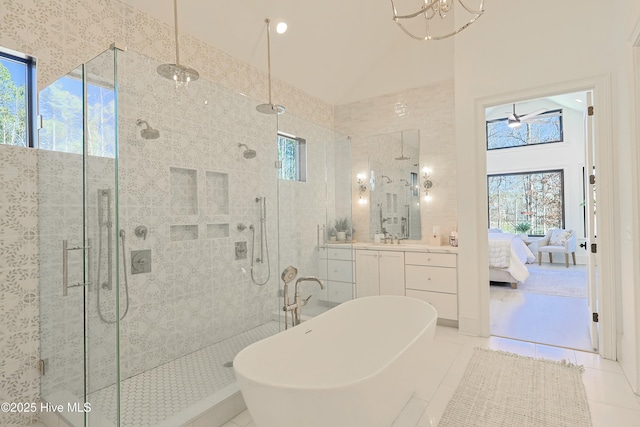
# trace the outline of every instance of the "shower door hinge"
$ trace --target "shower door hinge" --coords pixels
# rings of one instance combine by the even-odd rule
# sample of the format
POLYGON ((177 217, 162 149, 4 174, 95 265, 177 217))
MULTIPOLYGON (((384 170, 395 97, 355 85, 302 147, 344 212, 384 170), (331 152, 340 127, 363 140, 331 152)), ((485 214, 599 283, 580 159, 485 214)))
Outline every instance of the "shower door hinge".
POLYGON ((593 106, 589 106, 588 109, 588 116, 593 116, 594 114, 594 108, 593 106))
POLYGON ((592 243, 591 246, 591 253, 592 253, 596 254, 597 252, 597 245, 596 243, 592 243))
POLYGON ((597 323, 599 322, 599 318, 598 313, 592 313, 592 316, 593 322, 597 323))
POLYGON ((41 359, 39 359, 37 363, 37 367, 39 372, 41 376, 44 376, 45 374, 45 360, 41 359))
POLYGON ((592 186, 593 185, 596 183, 596 179, 595 174, 594 176, 593 174, 589 176, 589 182, 592 186))
POLYGON ((278 160, 276 161, 275 162, 275 168, 277 169, 281 169, 282 167, 282 161, 278 160))

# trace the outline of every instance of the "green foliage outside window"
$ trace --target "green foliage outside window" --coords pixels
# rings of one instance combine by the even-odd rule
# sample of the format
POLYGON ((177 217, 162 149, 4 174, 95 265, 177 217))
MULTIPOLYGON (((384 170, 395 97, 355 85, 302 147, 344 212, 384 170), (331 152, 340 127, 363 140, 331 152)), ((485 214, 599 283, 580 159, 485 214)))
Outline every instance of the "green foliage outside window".
POLYGON ((543 236, 550 228, 563 228, 564 222, 563 170, 495 175, 488 175, 489 228, 499 228, 507 232, 519 232, 520 225, 524 223, 531 226, 529 234, 535 236, 543 236))
POLYGON ((8 66, 20 73, 20 67, 26 76, 26 64, 21 64, 8 59, 0 58, 0 144, 28 147, 27 100, 25 78, 14 77, 10 72, 8 66))

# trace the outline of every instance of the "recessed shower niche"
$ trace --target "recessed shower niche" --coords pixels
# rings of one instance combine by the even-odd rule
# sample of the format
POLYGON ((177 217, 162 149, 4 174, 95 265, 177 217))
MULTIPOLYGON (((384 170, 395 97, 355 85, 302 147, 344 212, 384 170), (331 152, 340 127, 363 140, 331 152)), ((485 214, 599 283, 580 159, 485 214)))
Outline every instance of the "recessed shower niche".
POLYGON ((229 215, 229 181, 228 174, 219 172, 207 171, 206 174, 206 205, 208 212, 206 213, 213 215, 229 215))
POLYGON ((171 202, 171 215, 198 215, 198 195, 197 170, 171 167, 170 172, 171 202))

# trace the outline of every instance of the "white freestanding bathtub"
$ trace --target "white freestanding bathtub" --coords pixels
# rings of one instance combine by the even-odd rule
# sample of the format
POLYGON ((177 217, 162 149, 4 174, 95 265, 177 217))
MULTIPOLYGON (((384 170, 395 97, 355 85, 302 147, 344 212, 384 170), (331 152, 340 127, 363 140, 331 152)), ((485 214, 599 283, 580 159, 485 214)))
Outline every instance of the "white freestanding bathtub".
POLYGON ((435 330, 437 312, 430 304, 413 298, 398 296, 373 296, 346 302, 300 325, 248 346, 235 357, 233 364, 240 389, 257 427, 389 427, 415 392, 419 397, 421 387, 426 387, 427 371, 424 367, 435 330))

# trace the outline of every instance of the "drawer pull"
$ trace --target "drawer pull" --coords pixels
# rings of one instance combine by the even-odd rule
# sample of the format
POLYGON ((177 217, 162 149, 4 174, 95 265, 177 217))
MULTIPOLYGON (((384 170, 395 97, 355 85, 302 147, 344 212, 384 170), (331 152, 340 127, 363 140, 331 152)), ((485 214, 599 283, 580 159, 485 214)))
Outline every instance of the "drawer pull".
POLYGON ((431 278, 429 277, 426 279, 429 281, 431 281, 431 278))

